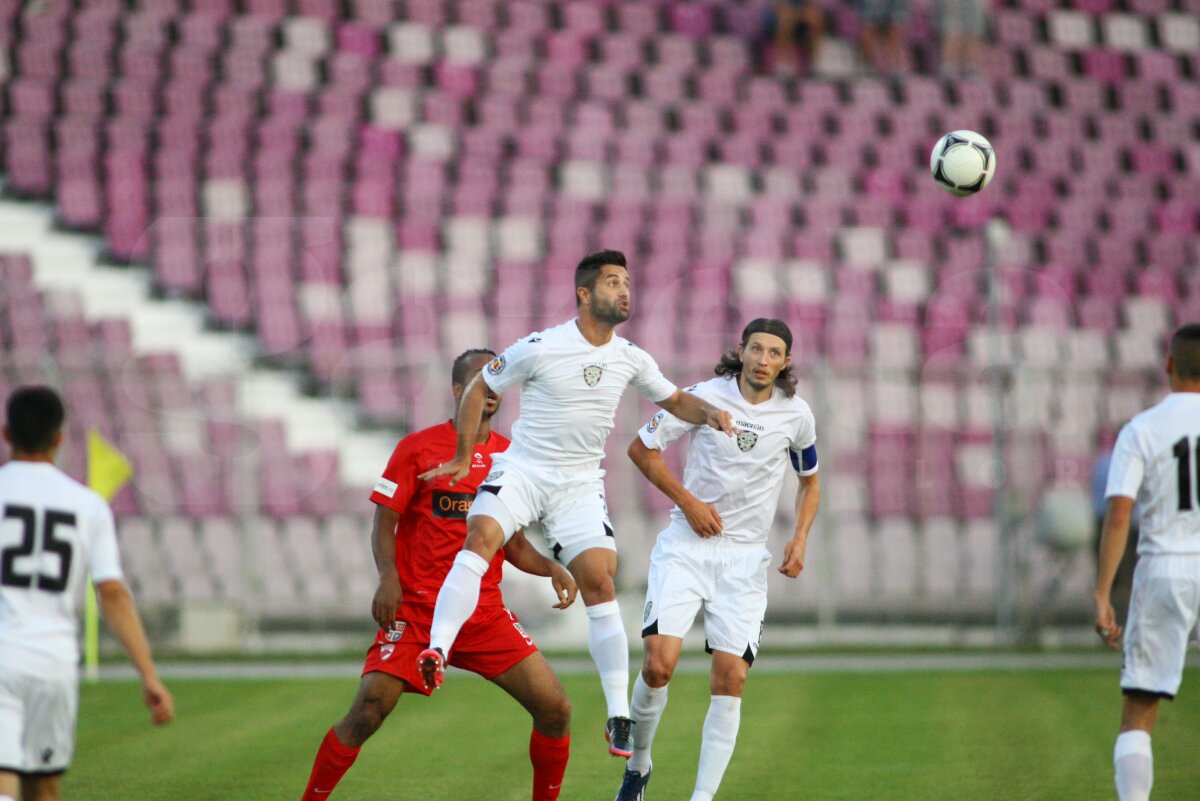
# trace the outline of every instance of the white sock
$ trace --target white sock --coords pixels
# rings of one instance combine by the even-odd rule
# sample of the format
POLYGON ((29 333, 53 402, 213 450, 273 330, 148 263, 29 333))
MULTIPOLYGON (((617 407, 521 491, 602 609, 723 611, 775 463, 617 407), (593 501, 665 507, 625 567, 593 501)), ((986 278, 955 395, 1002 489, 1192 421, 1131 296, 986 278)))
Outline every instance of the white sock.
POLYGON ((430 646, 441 650, 447 656, 461 628, 474 612, 478 603, 481 579, 488 569, 489 562, 473 552, 464 550, 458 553, 438 595, 430 630, 430 646))
POLYGON ((1150 733, 1140 730, 1130 730, 1120 734, 1115 742, 1114 753, 1115 783, 1120 801, 1149 801, 1153 779, 1153 762, 1150 733))
POLYGON ((711 801, 715 795, 734 749, 740 722, 741 697, 713 695, 704 725, 696 785, 690 801, 711 801))
POLYGON ((631 718, 637 724, 633 730, 634 753, 626 766, 644 775, 652 768, 651 747, 656 731, 667 703, 669 684, 655 689, 645 683, 640 670, 634 684, 631 706, 631 718))
POLYGON ((587 607, 586 611, 589 619, 588 638, 589 651, 597 667, 607 706, 607 717, 629 717, 628 691, 629 675, 629 659, 627 638, 620 615, 618 602, 614 600, 587 607))

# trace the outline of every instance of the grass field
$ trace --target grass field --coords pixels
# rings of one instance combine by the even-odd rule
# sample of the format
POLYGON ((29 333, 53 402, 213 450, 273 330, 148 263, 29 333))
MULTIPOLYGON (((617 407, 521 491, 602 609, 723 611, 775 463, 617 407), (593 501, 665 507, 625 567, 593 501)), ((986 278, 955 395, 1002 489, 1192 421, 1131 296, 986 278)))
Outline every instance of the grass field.
MULTIPOLYGON (((738 745, 718 798, 727 801, 836 801, 928 801, 932 799, 1081 801, 1112 798, 1111 755, 1119 705, 1115 674, 1103 669, 1016 672, 861 674, 751 674, 738 745)), ((83 687, 76 761, 64 782, 64 796, 74 801, 233 800, 298 799, 317 746, 328 726, 343 714, 358 683, 352 680, 179 680, 172 682, 179 718, 166 729, 152 730, 142 709, 136 683, 110 682, 83 687)), ((434 699, 405 697, 332 796, 334 800, 513 801, 529 798, 528 718, 515 702, 481 679, 455 672, 434 699)), ((655 744, 655 774, 647 794, 654 801, 686 801, 691 791, 708 694, 706 676, 681 674, 672 684, 670 702, 655 744)), ((1189 669, 1181 699, 1164 707, 1155 739, 1155 801, 1192 801, 1200 796, 1200 696, 1198 671, 1189 669)), ((603 705, 597 680, 587 675, 563 677, 575 707, 572 759, 564 786, 563 801, 611 801, 624 764, 606 755, 602 736, 603 705)))

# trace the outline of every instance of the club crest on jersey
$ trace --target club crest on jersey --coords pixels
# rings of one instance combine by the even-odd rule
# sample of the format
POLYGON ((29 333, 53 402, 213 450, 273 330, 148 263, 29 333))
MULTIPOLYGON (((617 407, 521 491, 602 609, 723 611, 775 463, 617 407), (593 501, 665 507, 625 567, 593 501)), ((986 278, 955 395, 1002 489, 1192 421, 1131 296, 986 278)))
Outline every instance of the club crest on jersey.
POLYGON ((400 640, 407 626, 407 622, 402 620, 396 620, 388 629, 385 634, 385 640, 391 644, 400 640))
POLYGON ((665 412, 660 411, 652 417, 647 425, 647 431, 652 434, 656 431, 664 418, 665 412))
POLYGON ((583 378, 588 387, 595 387, 599 382, 602 376, 603 368, 599 365, 594 364, 584 366, 583 371, 583 378))
POLYGON ((737 437, 737 445, 742 452, 749 452, 755 445, 758 438, 758 434, 752 431, 743 430, 739 430, 737 437))
POLYGON ((395 644, 386 644, 381 647, 380 651, 381 659, 385 661, 388 660, 395 650, 395 644))
POLYGON ((498 375, 505 369, 506 363, 504 355, 499 355, 489 362, 487 366, 488 373, 492 375, 498 375))

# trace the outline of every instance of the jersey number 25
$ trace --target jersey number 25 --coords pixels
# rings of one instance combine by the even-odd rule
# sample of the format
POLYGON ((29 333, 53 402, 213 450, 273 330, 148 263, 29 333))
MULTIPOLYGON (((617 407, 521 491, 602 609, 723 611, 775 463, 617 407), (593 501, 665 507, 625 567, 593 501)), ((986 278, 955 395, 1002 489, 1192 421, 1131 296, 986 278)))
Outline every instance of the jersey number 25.
POLYGON ((46 509, 41 522, 42 536, 38 537, 38 527, 37 512, 33 508, 16 505, 5 505, 3 521, 16 520, 22 524, 22 537, 20 542, 0 550, 0 585, 17 588, 34 588, 56 593, 62 593, 67 587, 73 555, 73 546, 70 541, 57 538, 55 529, 59 526, 76 527, 75 514, 46 509), (34 564, 41 563, 40 555, 45 552, 55 553, 59 556, 57 574, 37 573, 31 568, 26 572, 18 571, 16 562, 18 558, 34 556, 36 544, 39 558, 33 560, 34 564))

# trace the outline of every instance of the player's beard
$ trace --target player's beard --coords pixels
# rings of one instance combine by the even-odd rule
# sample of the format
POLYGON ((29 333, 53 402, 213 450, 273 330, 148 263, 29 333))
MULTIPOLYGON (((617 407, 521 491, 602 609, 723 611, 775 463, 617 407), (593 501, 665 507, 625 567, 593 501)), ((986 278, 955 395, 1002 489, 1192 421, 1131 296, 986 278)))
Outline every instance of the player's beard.
POLYGON ((762 381, 756 378, 751 371, 743 367, 742 377, 750 388, 756 391, 761 391, 770 387, 774 384, 775 379, 773 378, 767 381, 762 381))
POLYGON ((629 319, 630 315, 630 310, 624 310, 620 308, 618 301, 614 300, 606 303, 598 303, 593 306, 592 313, 593 317, 600 322, 614 326, 629 319))

